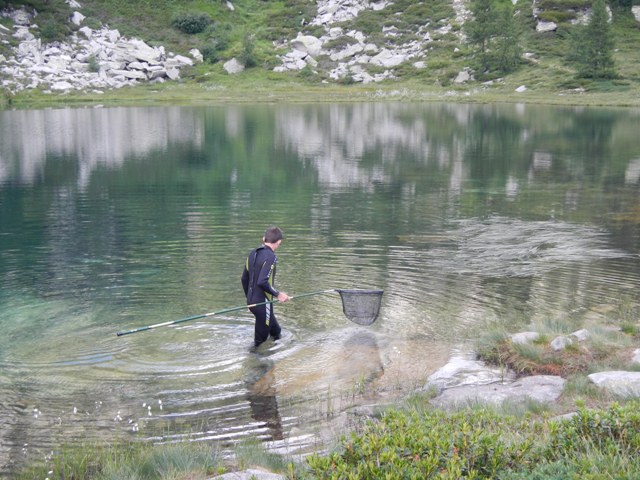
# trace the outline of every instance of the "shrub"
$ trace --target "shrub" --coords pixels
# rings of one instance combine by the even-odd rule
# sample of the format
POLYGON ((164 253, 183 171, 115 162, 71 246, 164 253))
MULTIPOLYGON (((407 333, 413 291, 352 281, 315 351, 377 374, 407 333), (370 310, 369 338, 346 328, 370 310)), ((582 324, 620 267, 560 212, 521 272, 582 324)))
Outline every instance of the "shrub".
MULTIPOLYGON (((532 451, 533 441, 529 438, 514 438, 500 434, 497 428, 498 419, 487 411, 464 412, 449 414, 438 411, 421 414, 414 410, 409 412, 390 411, 383 416, 380 422, 368 424, 360 435, 353 434, 349 440, 343 440, 342 452, 333 454, 323 458, 316 455, 309 457, 308 463, 314 473, 321 478, 356 478, 360 479, 389 478, 438 478, 439 472, 446 472, 452 478, 495 478, 499 471, 513 465, 527 462, 532 451)), ((508 423, 508 428, 518 431, 533 430, 510 417, 499 419, 508 423)))
POLYGON ((212 22, 211 18, 208 14, 202 13, 184 13, 176 16, 172 21, 173 26, 184 33, 191 34, 195 34, 203 32, 212 22))
POLYGON ((257 60, 255 54, 255 49, 254 36, 251 34, 245 34, 244 39, 243 37, 242 51, 239 58, 240 62, 244 65, 245 68, 251 68, 257 66, 257 60))
POLYGON ((322 47, 326 50, 333 50, 331 49, 339 50, 359 42, 354 38, 350 36, 344 35, 339 37, 326 41, 322 47))
POLYGON ((353 478, 362 479, 395 478, 445 479, 456 478, 492 479, 603 478, 640 478, 640 418, 638 402, 632 402, 623 407, 616 404, 605 410, 589 410, 581 407, 575 416, 567 420, 535 421, 528 415, 521 417, 502 415, 487 409, 467 410, 451 413, 413 409, 406 412, 395 410, 385 413, 379 421, 366 424, 360 433, 352 433, 349 439, 343 438, 340 449, 326 456, 313 455, 306 459, 314 478, 333 479, 353 478))
POLYGON ((212 39, 206 44, 200 47, 201 54, 203 55, 203 60, 208 63, 216 63, 222 59, 221 53, 226 47, 226 43, 221 41, 217 39, 212 39))

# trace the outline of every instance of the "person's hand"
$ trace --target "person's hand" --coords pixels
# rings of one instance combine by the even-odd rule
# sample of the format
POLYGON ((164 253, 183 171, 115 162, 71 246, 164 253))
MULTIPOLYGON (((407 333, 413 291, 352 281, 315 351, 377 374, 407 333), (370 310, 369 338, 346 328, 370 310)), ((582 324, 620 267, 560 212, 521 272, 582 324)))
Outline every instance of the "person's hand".
POLYGON ((286 293, 282 292, 280 292, 277 297, 277 300, 280 302, 286 302, 290 300, 290 298, 286 293))

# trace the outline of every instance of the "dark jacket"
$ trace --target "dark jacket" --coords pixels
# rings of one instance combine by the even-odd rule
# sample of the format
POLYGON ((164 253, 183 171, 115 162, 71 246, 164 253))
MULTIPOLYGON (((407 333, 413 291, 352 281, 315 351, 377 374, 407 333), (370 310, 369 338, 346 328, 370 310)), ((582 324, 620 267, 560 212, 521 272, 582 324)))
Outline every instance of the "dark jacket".
POLYGON ((244 292, 247 298, 247 304, 262 303, 260 302, 270 301, 280 293, 274 286, 275 281, 277 257, 273 251, 268 247, 263 245, 251 251, 247 258, 241 279, 244 292))

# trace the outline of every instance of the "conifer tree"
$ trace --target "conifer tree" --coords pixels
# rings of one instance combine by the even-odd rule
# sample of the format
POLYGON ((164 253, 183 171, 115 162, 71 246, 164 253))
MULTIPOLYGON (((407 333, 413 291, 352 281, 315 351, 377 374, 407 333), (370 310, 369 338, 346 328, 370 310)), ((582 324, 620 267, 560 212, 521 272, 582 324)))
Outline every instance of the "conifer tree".
POLYGON ((494 0, 474 0, 471 5, 472 19, 465 24, 465 31, 468 43, 475 47, 474 53, 477 64, 476 68, 481 76, 485 74, 501 75, 515 70, 521 59, 521 48, 519 44, 521 29, 517 19, 513 14, 513 9, 509 7, 498 8, 494 0))
POLYGON ((474 0, 471 5, 472 19, 465 23, 465 31, 468 42, 476 47, 476 52, 479 66, 482 71, 488 70, 490 61, 488 53, 490 40, 497 32, 496 17, 497 13, 493 5, 492 0, 474 0))
POLYGON ((609 17, 604 0, 595 0, 593 4, 591 18, 586 26, 575 26, 571 36, 571 46, 569 60, 574 62, 579 77, 588 78, 598 78, 603 79, 616 77, 613 55, 615 43, 609 21, 609 17))

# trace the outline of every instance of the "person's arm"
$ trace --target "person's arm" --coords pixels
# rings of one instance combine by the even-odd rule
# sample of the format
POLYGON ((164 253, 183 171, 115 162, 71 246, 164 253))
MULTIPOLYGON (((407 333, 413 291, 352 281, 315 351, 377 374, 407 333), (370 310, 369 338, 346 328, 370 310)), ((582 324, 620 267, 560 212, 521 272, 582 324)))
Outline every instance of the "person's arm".
POLYGON ((275 272, 274 272, 276 264, 276 256, 274 255, 268 257, 261 267, 257 284, 263 291, 267 292, 277 299, 281 302, 285 302, 289 300, 289 296, 285 293, 278 290, 269 282, 270 278, 275 277, 275 272))
POLYGON ((270 294, 274 297, 278 297, 280 292, 270 283, 270 280, 272 272, 275 268, 276 259, 275 255, 271 256, 265 260, 260 269, 257 280, 257 286, 265 292, 270 294))
POLYGON ((248 258, 247 257, 241 278, 241 283, 246 297, 248 293, 249 281, 248 262, 248 258))

